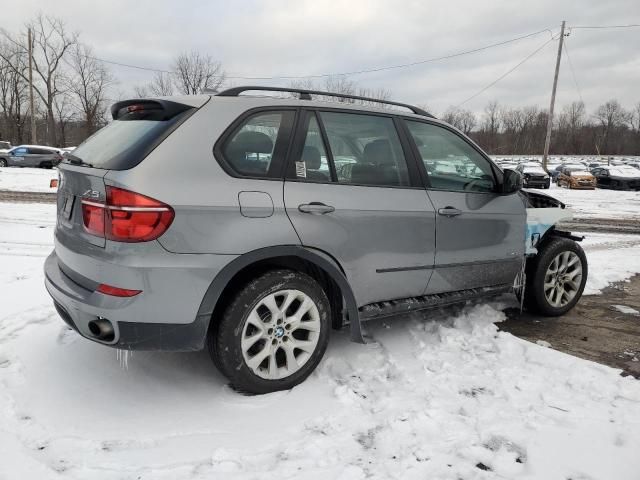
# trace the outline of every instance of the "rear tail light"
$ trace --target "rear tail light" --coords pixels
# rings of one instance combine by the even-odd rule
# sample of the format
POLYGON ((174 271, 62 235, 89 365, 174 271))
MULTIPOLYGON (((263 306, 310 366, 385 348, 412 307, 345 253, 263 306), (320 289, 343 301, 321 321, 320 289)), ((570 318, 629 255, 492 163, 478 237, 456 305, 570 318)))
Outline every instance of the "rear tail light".
POLYGON ((106 203, 95 202, 88 200, 82 200, 83 221, 85 230, 92 235, 103 237, 110 240, 122 242, 144 242, 154 240, 161 236, 170 227, 175 215, 173 209, 169 206, 152 198, 133 192, 115 187, 106 186, 106 203))

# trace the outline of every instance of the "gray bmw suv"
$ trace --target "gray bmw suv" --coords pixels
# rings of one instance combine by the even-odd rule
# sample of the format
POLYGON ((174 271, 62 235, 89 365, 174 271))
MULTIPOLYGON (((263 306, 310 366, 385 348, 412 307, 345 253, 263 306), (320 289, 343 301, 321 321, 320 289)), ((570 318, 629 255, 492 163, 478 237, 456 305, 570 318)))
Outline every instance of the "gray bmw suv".
POLYGON ((581 296, 587 277, 587 261, 576 237, 553 226, 571 214, 562 203, 546 195, 522 190, 519 173, 498 168, 479 147, 457 130, 416 107, 398 103, 308 90, 238 87, 213 95, 128 100, 116 103, 111 110, 113 121, 82 144, 60 164, 55 249, 45 262, 46 286, 60 315, 69 326, 88 339, 120 349, 173 350, 209 349, 214 363, 238 390, 254 393, 288 389, 306 379, 325 353, 330 330, 348 326, 352 341, 363 342, 361 326, 364 321, 514 291, 527 308, 552 316, 571 310, 581 296), (248 96, 245 91, 288 91, 290 98, 248 96), (341 98, 341 103, 317 100, 327 96, 341 98))

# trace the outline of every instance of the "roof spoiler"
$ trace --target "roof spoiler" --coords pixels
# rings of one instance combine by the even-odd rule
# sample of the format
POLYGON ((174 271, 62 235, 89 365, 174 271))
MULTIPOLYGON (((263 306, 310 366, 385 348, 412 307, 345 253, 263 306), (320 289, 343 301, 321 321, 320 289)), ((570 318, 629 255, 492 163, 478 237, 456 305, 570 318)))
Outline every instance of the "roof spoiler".
POLYGON ((114 103, 111 107, 111 114, 113 119, 116 120, 125 114, 135 112, 152 111, 155 113, 162 113, 161 120, 167 120, 177 115, 194 107, 180 103, 161 99, 156 99, 152 100, 146 99, 131 99, 114 103))

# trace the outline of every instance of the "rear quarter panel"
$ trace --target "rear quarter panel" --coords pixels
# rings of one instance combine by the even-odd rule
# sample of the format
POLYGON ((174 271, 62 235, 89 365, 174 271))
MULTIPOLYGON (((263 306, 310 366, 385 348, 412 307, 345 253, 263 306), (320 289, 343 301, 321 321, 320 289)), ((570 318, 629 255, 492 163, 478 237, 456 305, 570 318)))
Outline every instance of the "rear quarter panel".
MULTIPOLYGON (((170 228, 159 240, 160 244, 171 253, 187 253, 240 254, 266 246, 300 243, 298 238, 285 212, 283 198, 283 182, 279 180, 253 180, 230 177, 220 166, 214 156, 213 149, 215 142, 231 123, 245 111, 255 106, 244 99, 214 97, 188 119, 144 160, 131 170, 111 171, 105 176, 105 183, 132 190, 168 204, 175 210, 175 218, 170 228), (273 201, 273 210, 269 216, 254 218, 241 215, 239 193, 244 191, 266 193, 273 201)), ((263 204, 253 206, 243 203, 243 207, 261 209, 263 204)), ((245 198, 263 199, 264 196, 249 195, 245 198)))

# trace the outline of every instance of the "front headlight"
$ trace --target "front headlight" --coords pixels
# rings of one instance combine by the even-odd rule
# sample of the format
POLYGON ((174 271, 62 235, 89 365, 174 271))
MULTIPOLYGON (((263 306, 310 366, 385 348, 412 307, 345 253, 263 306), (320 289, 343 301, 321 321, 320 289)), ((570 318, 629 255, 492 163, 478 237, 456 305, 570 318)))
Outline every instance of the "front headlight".
POLYGON ((549 175, 547 174, 545 174, 543 178, 546 180, 547 179, 549 179, 549 175))

